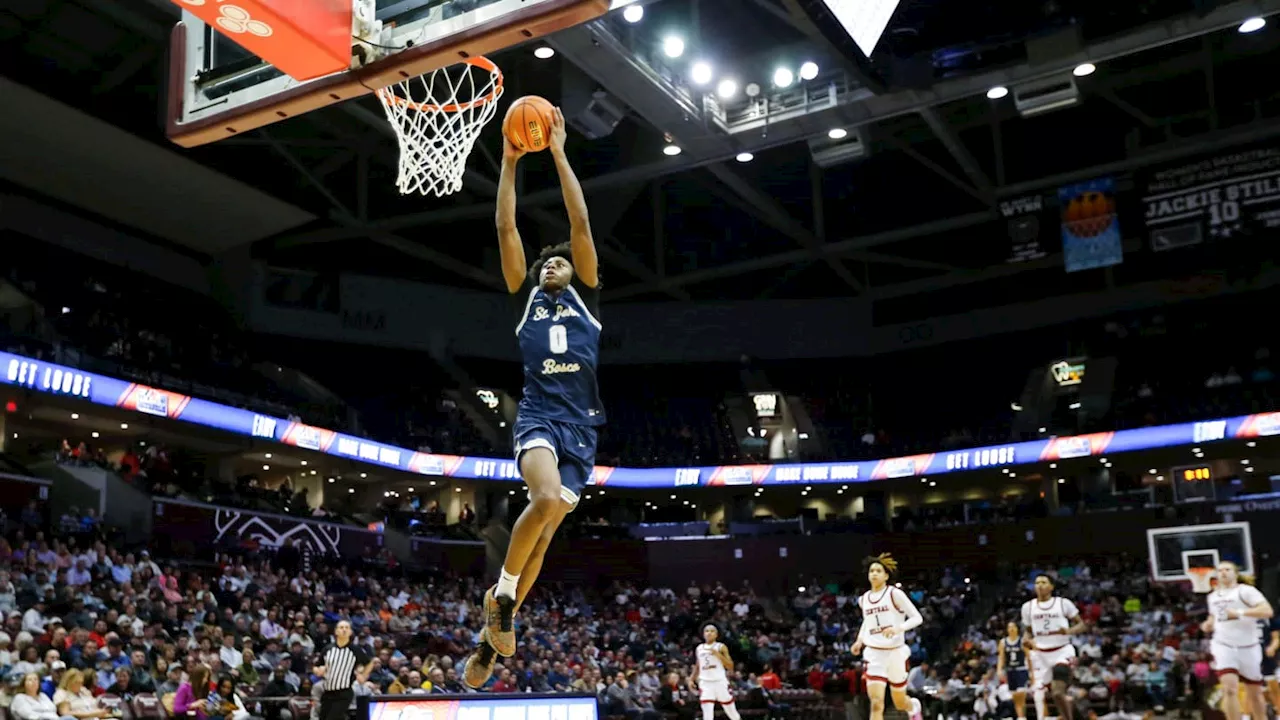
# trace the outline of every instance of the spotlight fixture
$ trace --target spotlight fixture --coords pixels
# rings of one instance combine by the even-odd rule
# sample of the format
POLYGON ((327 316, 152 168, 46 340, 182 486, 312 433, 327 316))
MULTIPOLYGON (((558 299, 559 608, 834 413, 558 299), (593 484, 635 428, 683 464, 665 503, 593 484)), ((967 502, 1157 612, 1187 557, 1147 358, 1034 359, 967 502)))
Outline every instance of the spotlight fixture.
POLYGON ((725 99, 730 99, 734 97, 738 90, 738 85, 736 81, 729 78, 721 80, 717 87, 717 93, 720 98, 725 99))
POLYGON ((1265 27, 1267 22, 1265 18, 1261 17, 1252 17, 1247 19, 1239 26, 1238 31, 1243 34, 1253 33, 1265 27))
POLYGON ((549 46, 540 46, 534 50, 534 56, 539 59, 549 59, 555 55, 555 50, 549 46))
POLYGON ((749 152, 741 152, 736 156, 736 160, 741 163, 751 162, 754 158, 753 154, 749 152))
POLYGON ((678 36, 671 35, 666 37, 663 41, 663 51, 666 56, 670 58, 677 58, 681 56, 685 49, 685 44, 683 39, 678 36))
POLYGON ((706 85, 711 82, 713 74, 712 68, 710 64, 704 61, 700 61, 693 64, 691 68, 690 77, 693 83, 697 85, 706 85))
POLYGON ((1085 77, 1093 74, 1096 70, 1096 64, 1086 62, 1075 67, 1072 74, 1077 77, 1085 77))
POLYGON ((790 69, 781 67, 775 70, 773 77, 773 81, 776 86, 780 88, 786 88, 793 84, 794 80, 794 74, 790 69))
POLYGON ((993 100, 998 100, 1006 97, 1009 93, 1009 88, 1002 86, 995 86, 987 91, 987 98, 993 100))
POLYGON ((675 156, 679 155, 682 151, 678 145, 672 144, 667 144, 663 149, 663 153, 669 156, 675 156))
POLYGON ((634 4, 626 7, 623 12, 623 18, 629 23, 637 23, 644 17, 644 8, 642 5, 634 4))
POLYGON ((846 129, 837 127, 828 131, 828 138, 835 140, 840 140, 845 138, 848 134, 846 129))
POLYGON ((811 61, 806 61, 801 66, 799 70, 799 75, 801 79, 807 81, 815 79, 819 72, 819 66, 815 63, 811 61))

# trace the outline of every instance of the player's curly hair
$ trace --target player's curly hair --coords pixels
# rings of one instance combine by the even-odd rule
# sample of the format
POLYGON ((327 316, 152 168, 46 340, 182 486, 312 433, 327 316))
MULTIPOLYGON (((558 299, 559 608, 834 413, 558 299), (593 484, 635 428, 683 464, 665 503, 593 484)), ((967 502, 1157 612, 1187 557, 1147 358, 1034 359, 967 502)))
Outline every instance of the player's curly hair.
POLYGON ((882 566, 888 575, 893 576, 898 572, 898 562, 888 553, 882 553, 878 555, 869 556, 864 559, 862 564, 864 571, 869 571, 873 564, 878 564, 882 566))
MULTIPOLYGON (((557 244, 543 247, 529 268, 528 275, 533 282, 537 284, 542 266, 550 259, 554 257, 562 258, 573 267, 573 260, 570 242, 564 242, 557 244)), ((597 290, 601 287, 598 272, 597 274, 597 290)))

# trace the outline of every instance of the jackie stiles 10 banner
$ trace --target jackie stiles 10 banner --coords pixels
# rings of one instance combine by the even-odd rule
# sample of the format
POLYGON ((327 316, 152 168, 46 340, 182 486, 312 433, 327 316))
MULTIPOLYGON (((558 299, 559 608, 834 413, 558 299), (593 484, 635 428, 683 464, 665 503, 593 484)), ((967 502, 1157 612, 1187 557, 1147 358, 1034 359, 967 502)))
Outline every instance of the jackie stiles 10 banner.
POLYGON ((1256 230, 1280 227, 1280 147, 1265 147, 1232 151, 1176 166, 1159 169, 1147 176, 1140 186, 1144 194, 1145 222, 1153 252, 1198 245, 1208 240, 1226 240, 1247 235, 1256 230))
POLYGON ((1107 177, 1066 186, 1059 189, 1059 198, 1062 215, 1062 233, 1065 270, 1069 272, 1119 265, 1123 260, 1122 239, 1116 207, 1114 178, 1107 177))

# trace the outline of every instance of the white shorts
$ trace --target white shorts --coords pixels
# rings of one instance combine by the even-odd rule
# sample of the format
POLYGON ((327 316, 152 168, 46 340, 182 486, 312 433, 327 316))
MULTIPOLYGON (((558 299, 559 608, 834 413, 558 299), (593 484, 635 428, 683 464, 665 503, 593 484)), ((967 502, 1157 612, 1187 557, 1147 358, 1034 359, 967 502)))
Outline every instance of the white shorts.
POLYGON ((1053 668, 1060 665, 1071 666, 1076 656, 1075 646, 1068 644, 1052 650, 1032 650, 1029 655, 1033 678, 1032 685, 1032 690, 1042 690, 1048 688, 1053 679, 1053 668))
POLYGON ((700 702, 705 703, 732 704, 734 700, 729 688, 728 680, 699 680, 698 683, 700 690, 700 702))
POLYGON ((1243 647, 1231 646, 1215 641, 1211 643, 1212 667, 1217 675, 1235 674, 1243 681, 1250 684, 1261 684, 1263 680, 1262 675, 1262 662, 1263 652, 1260 644, 1243 647))
POLYGON ((910 655, 910 649, 904 645, 895 648, 883 649, 868 646, 864 648, 862 655, 865 664, 864 671, 864 678, 869 682, 885 682, 896 687, 904 686, 908 675, 910 655))

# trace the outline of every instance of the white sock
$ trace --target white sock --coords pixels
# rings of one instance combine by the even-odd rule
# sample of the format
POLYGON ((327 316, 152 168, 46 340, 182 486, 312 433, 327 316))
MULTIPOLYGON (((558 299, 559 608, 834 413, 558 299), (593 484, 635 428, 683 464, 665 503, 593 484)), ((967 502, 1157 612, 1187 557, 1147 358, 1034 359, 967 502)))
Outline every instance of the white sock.
POLYGON ((1046 706, 1045 691, 1042 689, 1037 689, 1033 691, 1033 697, 1034 705, 1036 710, 1037 720, 1047 720, 1046 711, 1046 706))
POLYGON ((731 702, 721 706, 726 715, 732 720, 741 720, 741 717, 736 707, 736 703, 731 702))
POLYGON ((516 596, 519 575, 513 575, 509 573, 504 569, 501 573, 496 589, 495 594, 507 597, 514 600, 516 596))

